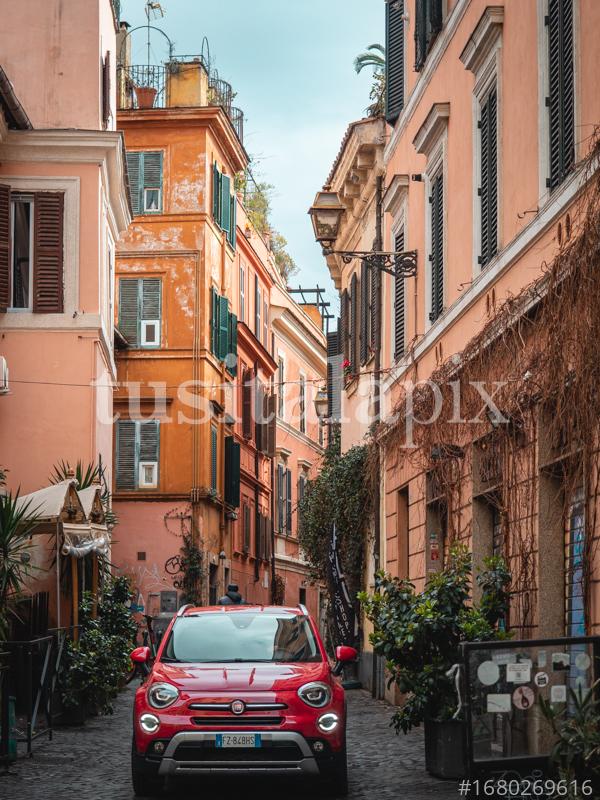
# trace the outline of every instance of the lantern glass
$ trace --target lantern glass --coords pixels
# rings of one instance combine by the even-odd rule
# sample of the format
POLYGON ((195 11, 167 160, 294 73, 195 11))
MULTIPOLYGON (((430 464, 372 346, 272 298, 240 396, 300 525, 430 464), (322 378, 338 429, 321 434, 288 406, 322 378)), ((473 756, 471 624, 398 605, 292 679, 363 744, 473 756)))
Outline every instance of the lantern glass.
POLYGON ((337 192, 318 192, 313 205, 309 211, 312 220, 316 241, 324 243, 330 243, 335 241, 338 236, 341 219, 345 211, 344 207, 340 201, 337 192))

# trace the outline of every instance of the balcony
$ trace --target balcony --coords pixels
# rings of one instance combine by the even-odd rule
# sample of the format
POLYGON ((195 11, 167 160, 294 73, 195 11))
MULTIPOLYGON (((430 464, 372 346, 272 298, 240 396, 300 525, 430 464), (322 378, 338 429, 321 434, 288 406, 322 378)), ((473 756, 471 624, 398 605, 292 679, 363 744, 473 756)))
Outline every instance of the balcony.
POLYGON ((134 109, 201 107, 211 106, 222 107, 229 118, 239 139, 243 144, 244 116, 242 110, 232 105, 234 93, 231 85, 218 77, 217 71, 210 71, 202 56, 180 56, 163 65, 118 65, 117 72, 118 107, 119 111, 134 109))

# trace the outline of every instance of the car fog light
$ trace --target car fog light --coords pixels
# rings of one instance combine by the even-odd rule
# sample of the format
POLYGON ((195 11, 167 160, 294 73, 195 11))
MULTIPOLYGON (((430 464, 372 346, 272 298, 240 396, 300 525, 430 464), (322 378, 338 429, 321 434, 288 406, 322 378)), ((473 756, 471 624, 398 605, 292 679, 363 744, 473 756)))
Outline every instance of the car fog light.
POLYGON ((321 715, 317 721, 317 725, 320 730, 326 733, 330 733, 334 731, 337 727, 339 722, 339 718, 337 714, 331 712, 321 715))
POLYGON ((158 717, 152 714, 146 713, 140 717, 140 726, 144 732, 149 733, 153 733, 157 731, 160 725, 160 721, 158 717))
POLYGON ((313 744, 313 748, 314 752, 318 753, 322 753, 324 751, 325 747, 324 743, 320 740, 316 740, 313 744))
POLYGON ((162 754, 165 750, 165 743, 162 741, 158 741, 154 743, 153 747, 153 751, 158 754, 162 754))

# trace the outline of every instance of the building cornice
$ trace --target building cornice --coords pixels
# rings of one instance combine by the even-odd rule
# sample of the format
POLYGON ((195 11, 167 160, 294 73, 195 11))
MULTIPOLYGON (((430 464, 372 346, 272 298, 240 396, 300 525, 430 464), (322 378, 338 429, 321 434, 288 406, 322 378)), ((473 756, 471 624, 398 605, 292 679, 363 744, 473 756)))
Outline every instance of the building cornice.
POLYGON ((407 196, 410 182, 410 176, 406 174, 396 174, 392 179, 383 197, 383 211, 392 215, 396 216, 407 196))
POLYGON ((435 146, 447 125, 450 114, 450 102, 434 103, 413 140, 413 144, 418 153, 422 154, 428 157, 435 146))
POLYGON ((504 8, 500 6, 488 6, 484 11, 463 50, 459 56, 466 69, 476 74, 494 47, 501 34, 504 17, 504 8))

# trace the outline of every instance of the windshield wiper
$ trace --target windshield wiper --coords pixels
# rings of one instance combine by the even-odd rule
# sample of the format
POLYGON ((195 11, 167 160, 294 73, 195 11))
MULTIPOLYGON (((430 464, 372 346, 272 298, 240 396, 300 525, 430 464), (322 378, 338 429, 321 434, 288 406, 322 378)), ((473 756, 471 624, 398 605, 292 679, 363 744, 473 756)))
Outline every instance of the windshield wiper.
POLYGON ((207 661, 197 662, 200 663, 263 663, 274 663, 272 659, 253 659, 235 658, 233 659, 219 659, 207 661))
POLYGON ((180 659, 172 657, 166 656, 162 656, 161 658, 161 662, 172 663, 182 663, 180 659))

